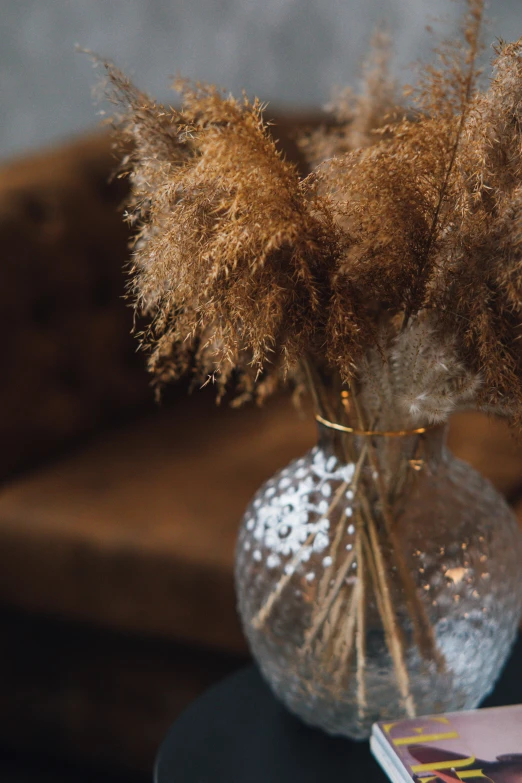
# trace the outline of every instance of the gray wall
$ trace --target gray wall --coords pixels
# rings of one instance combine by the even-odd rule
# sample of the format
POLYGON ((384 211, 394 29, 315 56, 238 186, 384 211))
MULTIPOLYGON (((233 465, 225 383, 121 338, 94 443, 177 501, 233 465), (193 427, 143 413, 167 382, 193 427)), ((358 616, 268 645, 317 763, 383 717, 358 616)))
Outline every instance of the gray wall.
MULTIPOLYGON (((397 42, 397 69, 408 80, 403 65, 426 52, 430 41, 424 28, 433 15, 446 15, 445 28, 453 26, 460 7, 449 0, 0 0, 0 92, 2 103, 0 118, 0 156, 4 157, 93 127, 98 120, 90 91, 97 78, 87 57, 74 52, 77 43, 111 59, 132 74, 139 86, 162 98, 168 98, 169 75, 179 73, 189 77, 215 82, 236 93, 243 88, 276 106, 312 107, 326 103, 332 85, 356 82, 359 62, 377 19, 388 19, 397 42)), ((497 36, 512 39, 522 35, 522 0, 492 0, 490 7, 491 24, 486 35, 488 44, 497 36)))

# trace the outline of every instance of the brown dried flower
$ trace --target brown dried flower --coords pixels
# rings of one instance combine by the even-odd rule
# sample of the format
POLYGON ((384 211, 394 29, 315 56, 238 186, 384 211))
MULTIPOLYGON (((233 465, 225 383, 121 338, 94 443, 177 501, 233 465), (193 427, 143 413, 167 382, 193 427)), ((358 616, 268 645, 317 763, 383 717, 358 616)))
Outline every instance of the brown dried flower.
POLYGON ((236 101, 214 87, 177 83, 185 99, 181 112, 166 108, 131 90, 118 71, 108 65, 109 79, 128 108, 121 124, 125 139, 135 143, 133 155, 125 162, 132 180, 132 199, 129 209, 130 220, 138 226, 134 256, 132 291, 139 309, 152 316, 152 325, 143 339, 154 346, 149 366, 162 382, 191 368, 198 382, 216 380, 222 392, 233 371, 240 369, 239 385, 246 393, 265 392, 312 346, 320 347, 327 303, 328 275, 339 252, 339 229, 335 226, 324 199, 316 194, 315 184, 301 181, 294 166, 283 159, 263 123, 260 102, 236 101))

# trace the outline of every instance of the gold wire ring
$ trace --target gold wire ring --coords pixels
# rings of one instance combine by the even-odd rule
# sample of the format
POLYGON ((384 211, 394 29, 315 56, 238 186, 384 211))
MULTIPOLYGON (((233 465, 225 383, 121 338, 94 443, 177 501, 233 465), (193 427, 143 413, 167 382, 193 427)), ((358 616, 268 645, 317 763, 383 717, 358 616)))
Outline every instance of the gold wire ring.
POLYGON ((332 422, 324 418, 317 413, 315 417, 317 421, 327 427, 338 431, 361 436, 375 436, 398 437, 411 435, 422 434, 438 425, 433 425, 429 427, 425 427, 409 430, 390 431, 368 430, 361 430, 332 422))

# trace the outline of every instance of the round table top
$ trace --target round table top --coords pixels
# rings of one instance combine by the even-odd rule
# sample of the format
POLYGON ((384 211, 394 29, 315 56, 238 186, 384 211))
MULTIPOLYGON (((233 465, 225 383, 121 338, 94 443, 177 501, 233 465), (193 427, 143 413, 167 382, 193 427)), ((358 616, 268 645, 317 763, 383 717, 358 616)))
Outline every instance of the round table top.
MULTIPOLYGON (((173 725, 162 745, 156 762, 155 783, 293 783, 339 783, 385 783, 387 778, 371 755, 368 743, 331 737, 318 730, 310 728, 288 713, 272 694, 253 664, 237 672, 212 688, 196 700, 173 725)), ((494 691, 482 705, 487 706, 522 703, 522 639, 521 635, 494 691)))

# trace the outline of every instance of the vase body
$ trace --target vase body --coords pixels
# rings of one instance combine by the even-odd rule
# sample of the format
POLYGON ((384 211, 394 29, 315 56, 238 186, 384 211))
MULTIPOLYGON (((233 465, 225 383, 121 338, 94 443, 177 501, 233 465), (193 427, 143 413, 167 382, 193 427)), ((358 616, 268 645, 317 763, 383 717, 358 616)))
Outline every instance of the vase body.
POLYGON ((522 606, 522 537, 512 512, 490 483, 446 449, 444 426, 395 437, 340 432, 319 424, 319 445, 271 478, 256 494, 244 517, 237 548, 236 582, 240 615, 254 657, 275 694, 298 717, 333 734, 359 738, 367 737, 375 720, 474 708, 491 689, 514 641, 522 606))

